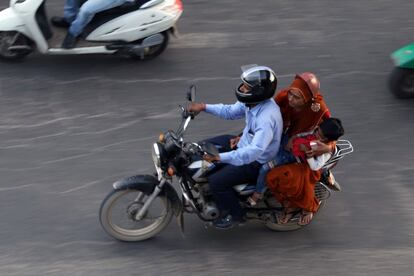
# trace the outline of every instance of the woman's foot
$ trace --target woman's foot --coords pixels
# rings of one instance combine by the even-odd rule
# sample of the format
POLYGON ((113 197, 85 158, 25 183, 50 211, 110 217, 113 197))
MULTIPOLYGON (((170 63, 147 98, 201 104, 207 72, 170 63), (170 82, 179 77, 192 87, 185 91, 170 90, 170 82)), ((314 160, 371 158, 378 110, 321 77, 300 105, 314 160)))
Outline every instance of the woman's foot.
POLYGON ((313 217, 314 214, 312 212, 306 211, 303 210, 298 223, 299 225, 303 226, 307 225, 312 221, 313 217))
POLYGON ((259 200, 261 200, 263 197, 263 193, 255 192, 247 199, 248 204, 251 206, 255 206, 259 200))
POLYGON ((300 212, 300 209, 294 208, 285 207, 283 212, 278 217, 278 223, 281 224, 285 224, 289 222, 292 218, 300 212))

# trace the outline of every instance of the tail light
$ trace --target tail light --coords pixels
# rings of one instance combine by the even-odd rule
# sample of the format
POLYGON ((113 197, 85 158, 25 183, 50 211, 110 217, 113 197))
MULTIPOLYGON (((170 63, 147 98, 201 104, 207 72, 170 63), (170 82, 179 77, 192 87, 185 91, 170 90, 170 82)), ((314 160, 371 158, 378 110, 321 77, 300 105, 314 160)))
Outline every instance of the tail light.
POLYGON ((175 3, 176 7, 181 11, 183 11, 183 5, 181 0, 176 0, 175 3))
POLYGON ((183 10, 183 5, 181 0, 175 0, 175 2, 170 1, 172 3, 162 8, 162 10, 168 13, 177 14, 181 13, 183 10))

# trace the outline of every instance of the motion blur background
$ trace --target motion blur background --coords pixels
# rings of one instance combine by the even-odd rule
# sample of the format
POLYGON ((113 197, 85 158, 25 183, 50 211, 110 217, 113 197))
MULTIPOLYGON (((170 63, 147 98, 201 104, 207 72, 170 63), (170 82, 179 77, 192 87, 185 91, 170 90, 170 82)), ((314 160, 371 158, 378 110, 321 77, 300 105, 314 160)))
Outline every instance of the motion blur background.
MULTIPOLYGON (((354 0, 342 1, 320 0, 237 0, 208 1, 184 0, 184 12, 178 24, 180 34, 160 57, 148 62, 138 62, 115 56, 44 56, 36 54, 19 63, 0 63, 0 275, 162 275, 172 273, 179 275, 245 275, 255 273, 266 275, 327 275, 411 275, 414 268, 414 192, 412 181, 414 174, 413 136, 414 132, 414 101, 394 99, 387 87, 387 78, 393 66, 389 56, 392 51, 412 41, 414 37, 414 2, 401 0, 354 0), (210 103, 235 101, 234 90, 239 83, 240 66, 254 63, 270 66, 279 74, 280 88, 289 84, 296 72, 312 71, 320 78, 322 91, 333 115, 342 119, 346 130, 345 138, 353 143, 355 152, 336 166, 335 174, 344 191, 333 194, 326 207, 308 228, 288 233, 271 232, 261 225, 254 223, 226 232, 203 228, 203 223, 194 216, 186 215, 186 236, 182 237, 174 220, 167 229, 155 238, 141 243, 120 243, 106 235, 99 225, 98 212, 101 201, 110 190, 112 183, 121 177, 154 171, 149 148, 160 133, 179 124, 178 105, 184 103, 185 92, 190 83, 197 84, 198 100, 210 103)), ((238 133, 244 122, 225 122, 203 113, 190 125, 187 140, 196 140, 223 133, 238 133)), ((62 14, 63 0, 47 1, 49 17, 62 14)), ((0 8, 8 7, 8 1, 0 0, 0 8)))

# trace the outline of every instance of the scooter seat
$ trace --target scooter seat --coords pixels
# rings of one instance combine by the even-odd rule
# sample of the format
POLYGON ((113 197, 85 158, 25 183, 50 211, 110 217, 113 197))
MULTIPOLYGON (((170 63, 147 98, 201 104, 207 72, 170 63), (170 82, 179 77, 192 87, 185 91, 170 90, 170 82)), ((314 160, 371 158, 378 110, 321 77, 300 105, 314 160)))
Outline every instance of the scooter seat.
POLYGON ((85 38, 94 30, 105 23, 111 21, 111 20, 120 16, 140 9, 140 7, 151 0, 136 0, 132 2, 127 2, 120 6, 112 8, 113 9, 106 10, 96 14, 95 15, 91 22, 85 27, 84 31, 81 36, 85 38))

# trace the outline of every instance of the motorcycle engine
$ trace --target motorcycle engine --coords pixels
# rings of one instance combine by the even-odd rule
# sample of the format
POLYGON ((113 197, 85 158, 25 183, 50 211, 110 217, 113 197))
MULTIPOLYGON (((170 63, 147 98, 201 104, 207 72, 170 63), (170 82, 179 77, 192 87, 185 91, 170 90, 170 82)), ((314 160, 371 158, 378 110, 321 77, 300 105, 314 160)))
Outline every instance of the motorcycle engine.
POLYGON ((203 207, 203 215, 206 219, 211 220, 215 219, 219 217, 219 211, 215 203, 213 202, 206 202, 203 207))
POLYGON ((208 220, 213 220, 219 217, 220 213, 220 212, 215 203, 212 199, 208 184, 206 183, 199 183, 198 182, 197 187, 199 191, 199 196, 197 200, 198 202, 202 207, 202 213, 204 218, 208 220))

